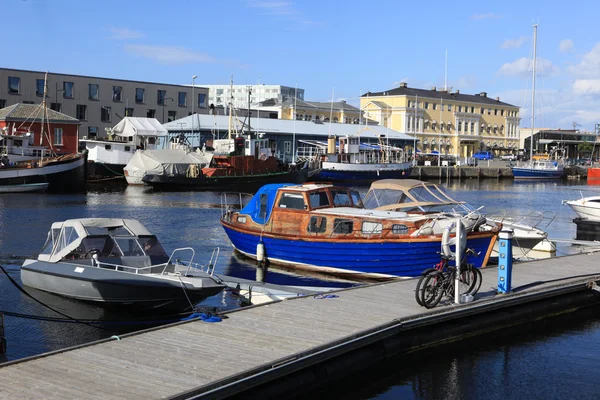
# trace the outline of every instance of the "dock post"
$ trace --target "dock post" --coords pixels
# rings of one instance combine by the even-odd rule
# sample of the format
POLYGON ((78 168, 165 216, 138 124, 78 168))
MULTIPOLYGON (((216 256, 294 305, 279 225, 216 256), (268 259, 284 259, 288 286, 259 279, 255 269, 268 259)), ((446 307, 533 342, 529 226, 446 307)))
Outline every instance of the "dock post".
POLYGON ((0 355, 2 355, 6 354, 6 343, 4 327, 4 316, 1 312, 0 315, 0 355))
POLYGON ((512 248, 513 230, 503 228, 499 234, 499 242, 498 275, 498 293, 508 293, 511 291, 512 279, 512 266, 513 262, 512 255, 512 248))

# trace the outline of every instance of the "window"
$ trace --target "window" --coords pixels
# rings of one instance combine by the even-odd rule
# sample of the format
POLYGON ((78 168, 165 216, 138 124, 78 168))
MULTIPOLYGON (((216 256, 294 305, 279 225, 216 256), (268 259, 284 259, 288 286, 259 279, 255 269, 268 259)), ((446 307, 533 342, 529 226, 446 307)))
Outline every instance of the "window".
POLYGON ((164 90, 157 90, 157 104, 160 105, 165 105, 166 93, 166 91, 164 90))
POLYGON ((459 105, 458 107, 458 111, 459 113, 462 112, 462 106, 459 105))
POLYGON ((283 193, 278 206, 280 208, 303 210, 307 208, 304 202, 304 196, 300 193, 283 193))
POLYGON ((104 122, 110 122, 111 120, 111 114, 110 116, 111 111, 111 107, 110 107, 105 106, 101 107, 101 121, 104 122))
POLYGON ((447 107, 447 111, 452 111, 452 105, 448 104, 447 107))
POLYGON ((329 207, 330 205, 328 196, 326 191, 316 191, 318 192, 313 192, 309 194, 309 200, 311 208, 312 209, 314 209, 322 207, 329 207))
POLYGON ((429 109, 429 104, 430 103, 426 102, 424 104, 424 109, 429 109))
POLYGON ((475 113, 474 108, 472 105, 471 109, 471 113, 475 113))
POLYGON ((504 110, 502 109, 500 110, 501 116, 504 116, 504 110))
POLYGON ((62 104, 60 103, 51 103, 50 108, 52 110, 59 112, 61 112, 62 108, 62 104))
POLYGON ((134 109, 132 108, 125 108, 124 111, 124 116, 127 117, 132 117, 134 114, 134 109))
POLYGON ((87 120, 87 106, 78 104, 76 107, 76 118, 79 120, 87 120))
POLYGON ((129 152, 131 151, 131 146, 124 146, 124 151, 129 152))
POLYGON ((291 141, 285 141, 284 144, 284 152, 288 154, 291 153, 291 141))
POLYGON ((136 88, 135 95, 135 102, 138 104, 142 104, 144 103, 144 99, 145 89, 143 88, 136 88))
POLYGON ((6 100, 4 99, 0 99, 0 109, 3 108, 7 107, 6 106, 6 100))
POLYGON ((168 111, 168 117, 167 122, 170 122, 175 120, 176 118, 176 111, 168 111))
POLYGON ((112 149, 112 145, 108 144, 106 145, 105 146, 105 150, 110 150, 112 149))
POLYGON ((494 109, 494 115, 498 115, 498 109, 494 109))
POLYGON ((407 234, 408 232, 408 228, 406 225, 400 224, 393 224, 392 227, 392 233, 395 234, 407 234))
POLYGON ((490 109, 486 110, 488 111, 487 114, 490 115, 491 115, 492 110, 490 109))
POLYGON ((481 108, 480 111, 482 112, 479 112, 483 115, 485 111, 484 108, 481 108))
POLYGON ((89 84, 88 87, 88 95, 90 100, 93 100, 98 101, 99 99, 99 85, 97 84, 89 84))
POLYGON ((382 223, 366 221, 362 223, 362 233, 365 234, 369 235, 374 234, 381 234, 383 229, 382 228, 382 223))
POLYGON ((45 80, 43 79, 36 79, 36 95, 39 96, 43 96, 44 92, 44 86, 45 80))
POLYGON ((217 96, 219 96, 223 94, 223 89, 217 89, 216 92, 217 96))
POLYGON ((198 99, 197 97, 198 103, 197 101, 198 107, 199 108, 206 108, 206 94, 204 93, 198 93, 198 99))
POLYGON ((459 133, 460 132, 462 131, 462 123, 460 120, 457 125, 457 129, 459 133))
POLYGON ((96 138, 97 136, 98 129, 97 127, 89 126, 88 129, 88 137, 91 138, 96 138))
POLYGON ((309 222, 309 223, 307 231, 310 233, 322 233, 326 231, 326 219, 325 217, 317 216, 312 216, 309 222))
POLYGON ((341 234, 347 234, 352 233, 353 229, 353 224, 352 220, 349 220, 337 218, 334 221, 334 233, 341 234))
POLYGON ((470 131, 472 133, 474 133, 475 129, 475 123, 473 122, 471 122, 471 126, 470 131))
POLYGON ((351 206, 351 201, 347 191, 343 190, 332 190, 331 193, 333 197, 333 202, 335 207, 342 206, 351 206))
POLYGON ((268 194, 261 194, 260 196, 260 200, 259 217, 263 219, 267 218, 268 194))
POLYGON ((179 92, 178 95, 178 105, 181 107, 185 107, 187 104, 187 93, 185 92, 179 92))
POLYGON ((53 144, 56 145, 63 145, 63 129, 61 128, 54 128, 54 139, 53 144))
POLYGON ((116 102, 122 102, 122 87, 120 86, 113 86, 113 101, 116 102))
POLYGON ((63 81, 63 96, 64 98, 73 99, 73 95, 74 83, 65 81, 64 83, 63 81))
POLYGON ((20 94, 20 78, 18 77, 10 77, 9 75, 8 80, 8 94, 20 94))
POLYGON ((435 110, 437 109, 437 104, 435 103, 432 104, 432 109, 435 110))
POLYGON ((156 110, 154 109, 148 109, 147 112, 147 118, 155 118, 156 112, 156 110))

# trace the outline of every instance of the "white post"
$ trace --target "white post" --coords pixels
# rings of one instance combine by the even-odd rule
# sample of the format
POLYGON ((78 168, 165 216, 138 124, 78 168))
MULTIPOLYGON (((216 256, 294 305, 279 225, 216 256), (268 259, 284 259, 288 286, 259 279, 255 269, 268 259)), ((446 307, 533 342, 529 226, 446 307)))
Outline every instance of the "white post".
POLYGON ((296 160, 295 157, 296 151, 295 146, 296 142, 295 137, 296 129, 297 109, 297 88, 298 86, 296 81, 295 91, 294 104, 293 114, 292 116, 294 120, 293 123, 293 133, 292 154, 292 165, 294 165, 296 160))
MULTIPOLYGON (((193 76, 192 77, 192 121, 191 134, 192 138, 190 140, 190 144, 192 139, 193 140, 194 129, 194 106, 195 102, 194 98, 195 92, 194 80, 198 77, 195 75, 193 76)), ((200 144, 200 140, 198 144, 199 146, 200 144)))
MULTIPOLYGON (((416 166, 417 162, 416 161, 417 150, 416 146, 417 138, 417 134, 418 133, 414 132, 413 147, 413 166, 416 166)), ((418 95, 415 95, 415 110, 414 115, 415 113, 415 119, 417 118, 418 100, 418 95)))
POLYGON ((461 270, 460 272, 461 260, 462 256, 461 251, 460 237, 464 228, 463 229, 462 223, 460 218, 456 218, 456 233, 455 240, 456 244, 455 249, 455 261, 456 265, 455 286, 455 304, 460 304, 460 278, 461 270))

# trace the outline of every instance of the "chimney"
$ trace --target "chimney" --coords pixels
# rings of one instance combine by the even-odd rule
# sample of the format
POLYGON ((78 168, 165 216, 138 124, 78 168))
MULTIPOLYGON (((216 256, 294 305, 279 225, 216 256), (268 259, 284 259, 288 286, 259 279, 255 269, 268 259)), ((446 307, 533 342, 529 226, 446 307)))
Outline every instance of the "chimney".
POLYGON ((499 102, 500 102, 500 97, 496 97, 496 101, 499 102))
POLYGON ((479 95, 482 97, 487 97, 487 93, 485 92, 481 92, 479 95))
POLYGON ((455 94, 460 94, 459 90, 457 88, 455 91, 455 94))
POLYGON ((400 84, 400 88, 407 88, 407 83, 405 82, 401 82, 400 84))
POLYGON ((436 87, 434 85, 431 89, 432 91, 436 91, 436 87))

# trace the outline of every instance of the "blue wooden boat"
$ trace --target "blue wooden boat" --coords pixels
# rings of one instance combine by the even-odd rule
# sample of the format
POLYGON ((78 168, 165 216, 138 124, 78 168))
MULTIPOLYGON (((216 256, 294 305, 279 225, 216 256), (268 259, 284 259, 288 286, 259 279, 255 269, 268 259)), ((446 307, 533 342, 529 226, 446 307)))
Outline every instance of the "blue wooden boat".
MULTIPOLYGON (((263 186, 240 212, 227 211, 220 220, 235 250, 246 256, 295 269, 308 270, 350 278, 365 278, 388 279, 394 277, 415 277, 439 261, 443 232, 456 221, 456 217, 444 214, 412 214, 404 212, 364 209, 360 194, 354 190, 329 184, 308 183, 303 185, 285 184, 271 184, 263 186)), ((485 266, 493 247, 500 226, 479 220, 468 224, 467 247, 475 250, 479 255, 470 257, 469 261, 479 267, 485 266)))
POLYGON ((560 179, 563 175, 563 167, 560 161, 544 160, 542 161, 533 161, 533 163, 520 167, 513 167, 512 170, 514 179, 560 179))

